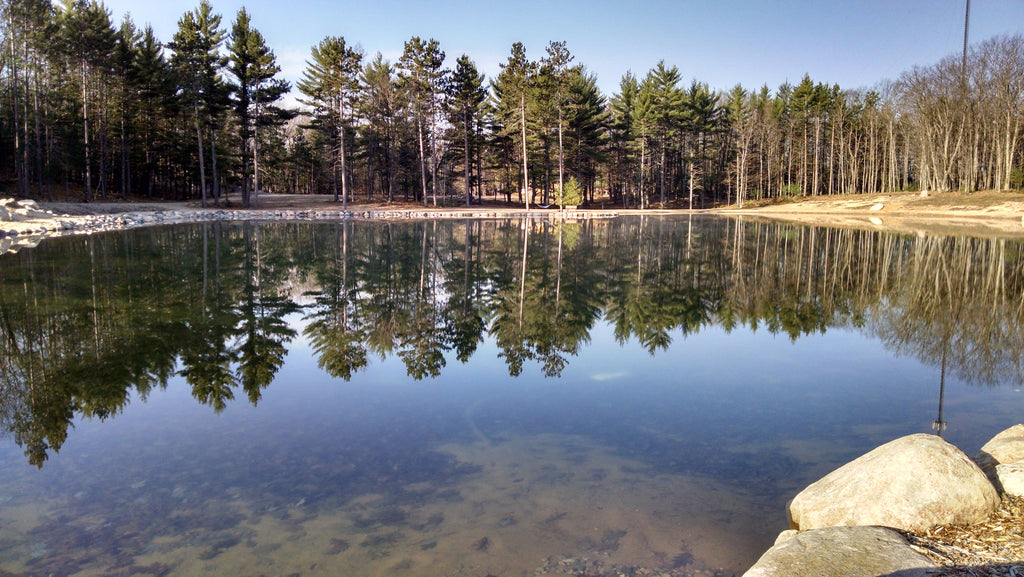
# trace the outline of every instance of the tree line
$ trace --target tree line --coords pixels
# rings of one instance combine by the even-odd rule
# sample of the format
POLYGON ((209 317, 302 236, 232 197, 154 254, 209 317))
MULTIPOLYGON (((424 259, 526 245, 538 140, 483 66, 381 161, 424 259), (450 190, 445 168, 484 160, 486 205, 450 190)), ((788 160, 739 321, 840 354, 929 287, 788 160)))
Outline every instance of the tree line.
POLYGON ((718 91, 695 79, 686 84, 679 68, 660 62, 641 77, 626 71, 611 97, 601 93, 596 76, 574 58, 565 42, 550 41, 540 58, 531 59, 523 43, 514 43, 496 78, 486 79, 468 54, 449 60, 436 39, 410 38, 397 62, 366 54, 352 39, 330 35, 312 46, 305 70, 295 87, 282 79, 275 56, 243 7, 228 28, 207 0, 182 16, 171 40, 162 42, 149 26, 140 29, 127 15, 117 25, 104 5, 93 0, 11 0, 4 5, 0 25, 0 184, 14 194, 50 200, 130 198, 194 199, 219 205, 233 191, 246 207, 259 203, 254 191, 333 194, 335 199, 469 204, 487 198, 528 206, 563 204, 562 191, 580 190, 582 201, 612 203, 626 207, 695 206, 779 197, 906 190, 1004 190, 1023 186, 1021 124, 1024 114, 1024 35, 994 37, 970 48, 967 54, 916 67, 873 89, 848 89, 804 76, 798 83, 718 91), (294 88, 302 107, 288 110, 281 101, 294 88))

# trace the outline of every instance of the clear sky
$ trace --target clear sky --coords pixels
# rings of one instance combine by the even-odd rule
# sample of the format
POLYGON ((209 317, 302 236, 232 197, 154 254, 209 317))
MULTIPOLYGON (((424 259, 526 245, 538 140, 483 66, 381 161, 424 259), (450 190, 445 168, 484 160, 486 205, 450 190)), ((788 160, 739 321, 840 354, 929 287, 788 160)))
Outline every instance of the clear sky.
MULTIPOLYGON (((327 36, 342 36, 350 43, 361 45, 368 58, 378 51, 394 62, 401 54, 404 42, 413 36, 438 39, 451 64, 462 53, 468 54, 489 78, 496 74, 516 41, 524 42, 529 59, 540 59, 549 40, 565 41, 575 59, 597 75, 602 90, 610 97, 628 69, 640 78, 660 60, 678 67, 687 85, 691 79, 707 82, 713 89, 726 90, 738 83, 751 90, 765 84, 775 90, 783 81, 798 82, 806 72, 816 81, 852 88, 871 87, 916 65, 927 65, 962 50, 965 0, 638 0, 634 2, 605 0, 526 0, 499 2, 484 0, 415 1, 359 0, 211 0, 215 12, 223 16, 222 26, 228 31, 239 8, 245 6, 277 57, 285 78, 294 83, 301 75, 312 46, 327 36)), ((116 24, 127 11, 138 26, 151 23, 160 41, 169 42, 183 13, 196 7, 200 0, 105 0, 116 24)), ((1024 33, 1024 0, 972 0, 969 39, 972 44, 1000 34, 1024 33)))

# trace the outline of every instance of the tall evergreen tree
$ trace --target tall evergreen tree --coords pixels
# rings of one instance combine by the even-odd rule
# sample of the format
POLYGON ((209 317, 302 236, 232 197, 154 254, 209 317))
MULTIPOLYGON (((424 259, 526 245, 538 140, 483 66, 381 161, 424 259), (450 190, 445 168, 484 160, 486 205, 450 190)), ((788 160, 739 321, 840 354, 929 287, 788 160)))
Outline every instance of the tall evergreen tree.
POLYGON ((596 75, 589 73, 580 65, 569 69, 565 119, 566 131, 570 140, 570 151, 573 157, 572 172, 583 187, 584 197, 593 200, 593 195, 598 164, 607 161, 606 149, 608 142, 608 135, 610 116, 607 100, 598 87, 596 75))
POLYGON ((402 71, 407 94, 411 99, 411 105, 416 117, 420 154, 422 191, 424 205, 427 206, 427 199, 424 140, 424 130, 429 130, 427 135, 431 150, 430 172, 434 206, 437 206, 437 177, 436 173, 438 164, 437 151, 436 116, 438 112, 437 101, 444 82, 445 72, 442 68, 445 56, 436 40, 423 41, 418 37, 414 37, 405 43, 403 54, 398 64, 402 71))
MULTIPOLYGON (((66 0, 59 18, 61 32, 60 43, 66 57, 76 64, 79 73, 82 113, 81 117, 84 167, 84 202, 91 202, 93 195, 92 191, 93 139, 95 133, 89 115, 95 94, 98 90, 99 76, 111 66, 115 47, 115 31, 112 26, 109 13, 104 6, 93 0, 89 2, 82 0, 66 0)), ((100 187, 104 183, 101 176, 100 187)))
POLYGON ((288 82, 274 78, 281 70, 277 64, 275 55, 266 44, 261 33, 251 27, 249 15, 243 6, 237 14, 231 33, 232 42, 229 48, 229 70, 236 80, 231 86, 234 97, 234 106, 239 125, 241 141, 240 153, 242 158, 242 201, 245 208, 250 206, 249 184, 251 179, 258 200, 259 127, 262 121, 280 119, 285 115, 273 105, 291 88, 288 82), (250 180, 249 163, 250 154, 253 161, 254 174, 250 180))
POLYGON ((658 181, 661 208, 665 208, 666 198, 666 160, 669 141, 674 135, 683 117, 685 101, 683 92, 679 85, 681 76, 676 66, 667 67, 664 61, 660 61, 649 73, 645 81, 651 100, 651 121, 658 148, 659 158, 658 181))
POLYGON ((378 52, 373 60, 365 65, 360 78, 362 98, 359 103, 360 113, 367 122, 365 129, 366 137, 380 157, 379 165, 388 203, 393 202, 396 173, 395 161, 398 126, 403 107, 403 98, 395 71, 395 67, 378 52))
POLYGON ((707 149, 709 138, 718 128, 722 117, 718 94, 705 83, 694 80, 685 93, 685 129, 691 136, 691 152, 689 156, 689 204, 692 209, 695 182, 699 176, 702 180, 702 189, 708 192, 711 179, 711 170, 708 162, 711 156, 707 149))
POLYGON ((527 128, 526 110, 528 97, 536 72, 536 63, 527 60, 525 46, 521 43, 517 42, 512 45, 511 53, 506 62, 501 65, 501 71, 492 85, 494 95, 496 112, 501 120, 506 134, 519 139, 522 153, 522 185, 519 199, 529 210, 530 196, 530 189, 528 169, 527 128))
POLYGON ((137 68, 135 64, 143 34, 137 30, 129 15, 125 15, 121 25, 117 32, 115 54, 113 59, 115 76, 119 86, 119 157, 119 188, 122 199, 126 199, 132 186, 132 173, 131 152, 135 147, 131 120, 138 116, 137 80, 136 76, 137 68))
POLYGON ((555 106, 557 111, 559 179, 558 183, 560 198, 564 180, 564 163, 563 124, 564 112, 563 107, 565 103, 568 80, 568 66, 574 58, 567 49, 565 41, 559 42, 551 41, 547 48, 547 56, 542 60, 542 65, 547 71, 554 83, 555 106))
POLYGON ((634 120, 639 94, 639 83, 633 74, 628 71, 620 79, 619 92, 613 95, 610 104, 611 121, 610 126, 610 133, 613 157, 615 161, 609 172, 609 188, 612 194, 621 194, 624 208, 628 208, 633 189, 634 180, 631 176, 634 166, 631 161, 633 156, 632 151, 635 142, 633 129, 635 124, 634 120))
POLYGON ((332 171, 332 186, 336 203, 338 200, 338 168, 341 173, 341 196, 343 207, 347 207, 348 195, 346 168, 345 130, 346 116, 350 112, 359 87, 358 81, 363 53, 360 48, 348 45, 343 37, 328 37, 312 48, 311 57, 297 87, 307 98, 302 101, 313 108, 320 126, 328 131, 333 130, 337 134, 338 144, 335 149, 335 162, 332 171))
POLYGON ((155 180, 159 158, 168 151, 167 143, 166 128, 160 129, 167 121, 167 117, 172 116, 174 80, 160 42, 156 38, 152 27, 147 25, 143 32, 135 50, 133 67, 134 95, 140 116, 137 120, 142 131, 143 151, 143 177, 142 188, 146 197, 152 197, 155 193, 155 180))
MULTIPOLYGON (((226 33, 220 28, 221 16, 214 13, 208 0, 201 0, 199 7, 184 14, 178 21, 178 28, 169 47, 173 52, 171 63, 180 75, 179 80, 183 99, 192 110, 197 142, 197 154, 200 171, 201 204, 206 207, 208 195, 204 157, 203 128, 212 128, 215 118, 223 108, 226 94, 219 73, 226 63, 219 50, 226 33)), ((211 157, 216 182, 216 154, 211 157)))
POLYGON ((465 202, 467 207, 471 204, 472 189, 471 184, 471 173, 472 155, 470 145, 482 106, 486 99, 487 92, 483 85, 485 76, 480 74, 472 60, 466 55, 461 55, 457 61, 456 67, 449 78, 446 88, 448 107, 454 124, 461 124, 463 142, 465 202))

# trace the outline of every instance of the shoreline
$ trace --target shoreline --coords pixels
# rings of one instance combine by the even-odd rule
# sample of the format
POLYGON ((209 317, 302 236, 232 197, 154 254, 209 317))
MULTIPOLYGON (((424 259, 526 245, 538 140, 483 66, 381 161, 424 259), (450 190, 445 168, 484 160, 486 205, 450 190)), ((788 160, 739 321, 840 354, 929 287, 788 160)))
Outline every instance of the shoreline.
MULTIPOLYGON (((482 219, 527 218, 566 222, 617 217, 621 211, 610 210, 528 210, 502 207, 458 208, 422 208, 355 205, 345 211, 339 206, 315 208, 263 208, 251 209, 220 207, 201 208, 185 203, 169 203, 165 204, 97 203, 86 204, 20 202, 26 205, 7 211, 16 215, 17 220, 0 219, 0 255, 36 246, 46 239, 68 236, 85 235, 153 226, 206 222, 272 221, 294 221, 327 222, 347 220, 381 220, 385 221, 443 219, 482 219)), ((0 199, 0 208, 13 206, 9 200, 0 199)))
POLYGON ((964 194, 957 192, 932 193, 928 192, 905 192, 809 197, 748 208, 726 207, 712 210, 716 214, 779 220, 799 224, 884 231, 908 234, 925 234, 990 236, 1024 238, 1024 194, 1013 192, 987 192, 964 194))
POLYGON ((1024 237, 1024 193, 901 193, 808 197, 770 204, 750 203, 745 209, 734 206, 691 210, 683 208, 657 209, 588 208, 572 210, 515 207, 503 204, 486 204, 473 206, 429 207, 406 203, 373 203, 351 204, 345 210, 328 195, 265 194, 260 197, 260 207, 248 209, 227 206, 200 208, 196 202, 99 202, 95 203, 45 202, 0 199, 0 208, 15 216, 7 219, 0 211, 0 254, 35 246, 47 238, 86 234, 151 226, 200 222, 253 220, 266 221, 398 220, 472 218, 490 219, 525 218, 564 221, 609 218, 626 215, 713 215, 739 219, 772 220, 804 225, 871 230, 908 234, 964 235, 1011 238, 1024 237))

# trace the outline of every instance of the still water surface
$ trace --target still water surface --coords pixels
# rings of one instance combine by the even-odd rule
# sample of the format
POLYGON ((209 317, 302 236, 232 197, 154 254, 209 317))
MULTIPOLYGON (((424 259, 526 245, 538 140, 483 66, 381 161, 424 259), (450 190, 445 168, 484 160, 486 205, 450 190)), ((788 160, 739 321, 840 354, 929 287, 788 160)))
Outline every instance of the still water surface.
POLYGON ((837 466, 894 437, 944 426, 943 436, 969 452, 1024 416, 1024 255, 1021 240, 912 236, 712 219, 635 217, 577 224, 507 221, 204 224, 62 239, 0 259, 0 471, 0 575, 497 575, 731 575, 743 572, 787 525, 784 504, 800 489, 837 466))

